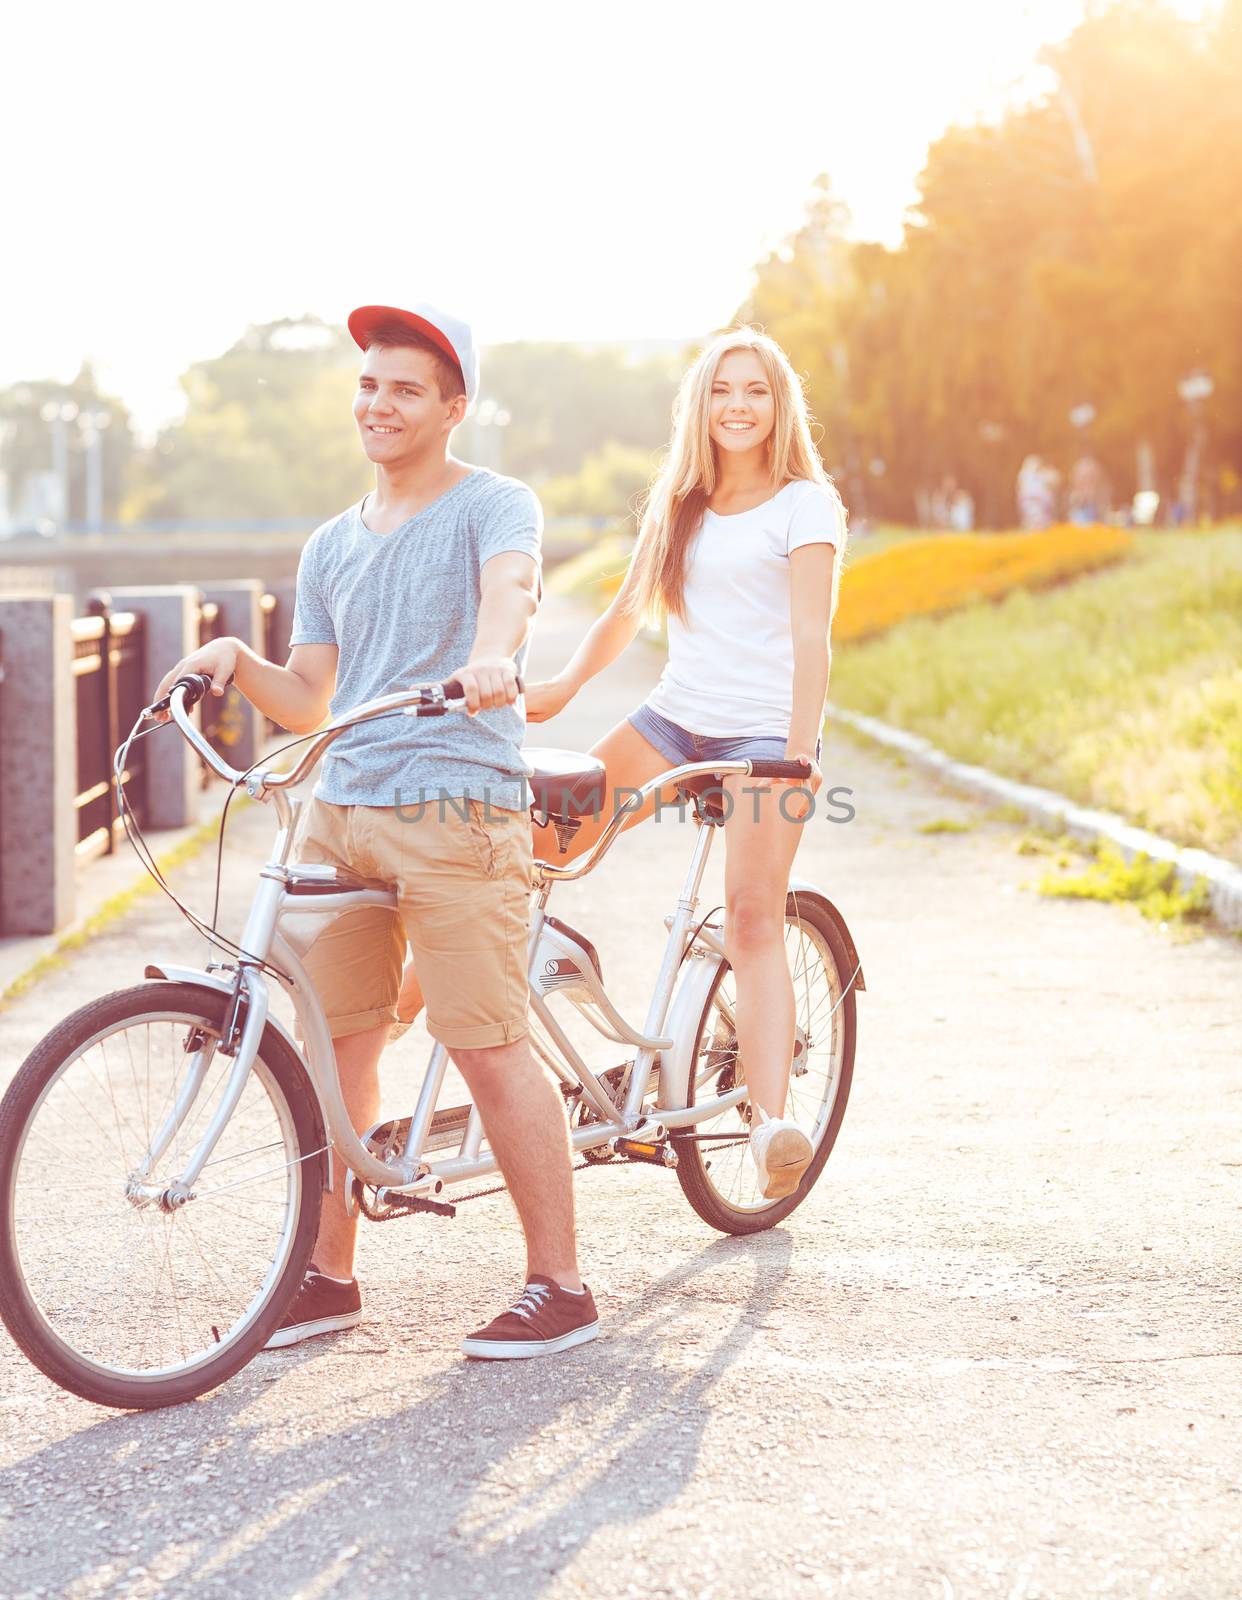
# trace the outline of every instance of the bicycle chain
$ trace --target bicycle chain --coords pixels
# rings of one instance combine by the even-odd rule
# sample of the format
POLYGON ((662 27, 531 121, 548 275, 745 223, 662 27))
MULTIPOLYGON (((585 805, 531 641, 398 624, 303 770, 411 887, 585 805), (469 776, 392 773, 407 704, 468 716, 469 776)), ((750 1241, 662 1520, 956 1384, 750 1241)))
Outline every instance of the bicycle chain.
MULTIPOLYGON (((453 1203, 463 1203, 469 1200, 486 1197, 505 1192, 507 1187, 504 1183, 492 1187, 455 1197, 453 1203)), ((577 1172, 585 1170, 594 1165, 602 1165, 606 1163, 594 1163, 584 1160, 571 1168, 571 1172, 577 1172)))
MULTIPOLYGON (((456 1204, 505 1192, 507 1186, 503 1184, 455 1197, 451 1203, 456 1204)), ((611 1155, 607 1158, 594 1160, 585 1159, 570 1168, 573 1173, 610 1164, 616 1158, 611 1155)), ((748 1139, 744 1137, 713 1147, 717 1149, 735 1148, 748 1144, 748 1139)), ((641 1164, 631 1162, 630 1165, 641 1164)))
MULTIPOLYGON (((362 1184, 357 1181, 357 1201, 364 1217, 373 1222, 389 1222, 400 1216, 414 1216, 410 1211, 373 1211, 367 1202, 362 1184)), ((463 1205, 469 1200, 487 1200, 488 1195, 503 1195, 507 1188, 507 1184, 494 1184, 488 1189, 473 1189, 466 1195, 452 1195, 447 1205, 463 1205)), ((614 1160, 611 1155, 603 1160, 585 1160, 570 1168, 571 1173, 583 1173, 593 1166, 608 1166, 614 1160)), ((733 1150, 741 1144, 746 1144, 746 1139, 732 1139, 728 1144, 717 1144, 716 1150, 733 1150)))

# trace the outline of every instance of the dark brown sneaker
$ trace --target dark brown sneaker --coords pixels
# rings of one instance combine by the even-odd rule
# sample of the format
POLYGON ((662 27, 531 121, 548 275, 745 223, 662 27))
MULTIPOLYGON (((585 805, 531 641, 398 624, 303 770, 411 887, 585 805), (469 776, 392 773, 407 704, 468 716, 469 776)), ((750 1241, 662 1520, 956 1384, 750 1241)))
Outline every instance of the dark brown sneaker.
POLYGON ((462 1341, 462 1350, 469 1357, 490 1360, 518 1359, 560 1352, 595 1338, 599 1330, 598 1314, 589 1289, 574 1293, 543 1277, 532 1277, 513 1306, 486 1326, 462 1341))
POLYGON ((357 1281, 352 1279, 347 1283, 325 1276, 312 1264, 308 1269, 287 1315, 263 1348, 270 1350, 288 1347, 309 1338, 354 1327, 361 1321, 361 1300, 357 1281))

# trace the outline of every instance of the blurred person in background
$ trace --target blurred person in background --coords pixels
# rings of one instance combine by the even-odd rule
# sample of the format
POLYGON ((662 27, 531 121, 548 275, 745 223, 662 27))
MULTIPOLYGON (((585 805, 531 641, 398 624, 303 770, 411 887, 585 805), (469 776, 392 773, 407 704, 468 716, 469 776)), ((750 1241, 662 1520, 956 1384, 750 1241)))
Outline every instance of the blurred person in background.
POLYGON ((1108 518, 1111 501, 1111 490, 1107 474, 1101 463, 1088 453, 1076 459, 1070 473, 1067 500, 1069 521, 1078 525, 1089 525, 1104 522, 1108 518))
POLYGON ((1017 476, 1016 495, 1020 527, 1029 531, 1047 529, 1055 519, 1056 493, 1059 475, 1036 454, 1030 454, 1024 460, 1017 476))
POLYGON ((973 497, 966 488, 955 488, 949 502, 948 513, 948 524, 955 532, 970 532, 974 528, 975 506, 973 497))

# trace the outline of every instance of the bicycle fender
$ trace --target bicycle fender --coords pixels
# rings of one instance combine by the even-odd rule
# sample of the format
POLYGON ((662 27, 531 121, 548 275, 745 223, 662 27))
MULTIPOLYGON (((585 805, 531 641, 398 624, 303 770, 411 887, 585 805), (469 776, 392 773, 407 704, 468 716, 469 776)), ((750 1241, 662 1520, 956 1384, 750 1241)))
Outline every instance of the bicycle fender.
POLYGON ((671 1005, 664 1032, 674 1040, 673 1049, 661 1052, 657 1108, 669 1110, 685 1108, 688 1101, 688 1085, 697 1030, 712 982, 723 960, 722 956, 714 954, 689 955, 683 960, 681 977, 671 1005))
POLYGON ((788 890, 803 899, 815 899, 834 924, 841 937, 847 957, 857 972, 854 982, 855 990, 865 990, 866 986, 859 956, 853 939, 841 913, 820 889, 808 880, 790 878, 788 890))
MULTIPOLYGON (((188 983, 212 989, 225 994, 232 994, 233 985, 230 979, 205 971, 161 962, 147 965, 144 972, 145 978, 188 983)), ((299 1060, 304 1059, 300 1048, 284 1024, 269 1011, 265 1026, 278 1033, 299 1060)))

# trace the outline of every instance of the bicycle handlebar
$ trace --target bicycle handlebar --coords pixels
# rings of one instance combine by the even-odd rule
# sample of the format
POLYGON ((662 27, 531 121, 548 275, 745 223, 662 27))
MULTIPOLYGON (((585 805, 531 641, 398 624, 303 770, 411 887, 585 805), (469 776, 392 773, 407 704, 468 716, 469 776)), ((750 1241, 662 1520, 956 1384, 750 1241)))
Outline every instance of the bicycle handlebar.
POLYGON ((168 708, 180 731, 216 775, 233 785, 247 782, 268 789, 287 789, 300 783, 333 741, 352 726, 397 712, 418 716, 437 716, 466 709, 461 683, 454 678, 438 684, 421 685, 364 703, 326 725, 289 773, 270 773, 254 767, 243 773, 224 761, 191 721, 188 713, 210 689, 212 678, 204 674, 187 674, 174 683, 168 695, 168 708))
POLYGON ((761 778, 774 779, 808 779, 812 773, 809 763, 798 761, 750 760, 750 775, 761 778))
POLYGON ((729 776, 804 780, 810 777, 811 769, 805 762, 769 761, 742 758, 728 761, 686 763, 660 774, 630 794, 625 803, 615 808, 614 813, 589 850, 573 862, 563 865, 542 861, 537 864, 542 877, 547 882, 573 881, 585 876, 596 867, 612 846, 629 817, 642 810, 647 800, 663 789, 710 778, 720 781, 729 776))

